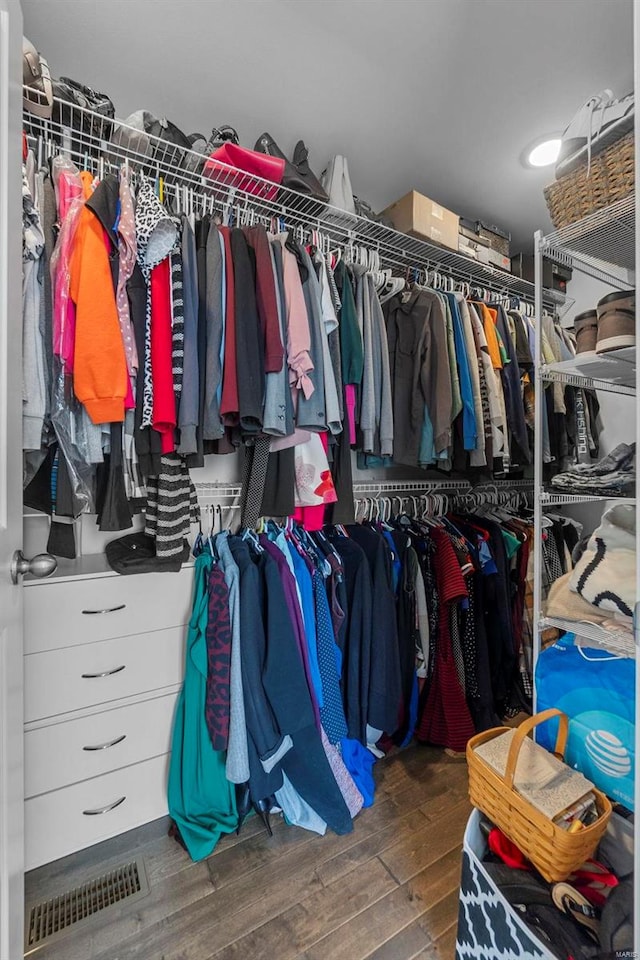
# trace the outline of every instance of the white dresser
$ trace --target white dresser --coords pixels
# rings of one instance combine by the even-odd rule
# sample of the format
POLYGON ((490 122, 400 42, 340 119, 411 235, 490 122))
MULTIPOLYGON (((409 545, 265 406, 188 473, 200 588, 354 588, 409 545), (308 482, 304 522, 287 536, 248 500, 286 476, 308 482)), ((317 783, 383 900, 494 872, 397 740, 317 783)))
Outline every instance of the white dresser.
POLYGON ((161 816, 167 813, 166 780, 174 710, 183 675, 186 627, 190 614, 193 569, 190 565, 177 574, 147 574, 121 577, 106 568, 103 555, 62 565, 54 579, 25 581, 24 599, 25 729, 25 869, 31 869, 161 816))

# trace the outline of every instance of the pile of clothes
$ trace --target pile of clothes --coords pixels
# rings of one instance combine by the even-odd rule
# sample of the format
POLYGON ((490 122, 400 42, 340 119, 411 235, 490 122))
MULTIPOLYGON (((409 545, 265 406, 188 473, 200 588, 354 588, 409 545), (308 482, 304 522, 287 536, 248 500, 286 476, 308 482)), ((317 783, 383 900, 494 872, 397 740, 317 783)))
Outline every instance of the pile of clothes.
POLYGON ((575 463, 568 470, 553 477, 551 481, 553 488, 558 491, 573 494, 609 495, 613 497, 634 495, 635 485, 635 443, 630 444, 622 443, 595 464, 575 463))

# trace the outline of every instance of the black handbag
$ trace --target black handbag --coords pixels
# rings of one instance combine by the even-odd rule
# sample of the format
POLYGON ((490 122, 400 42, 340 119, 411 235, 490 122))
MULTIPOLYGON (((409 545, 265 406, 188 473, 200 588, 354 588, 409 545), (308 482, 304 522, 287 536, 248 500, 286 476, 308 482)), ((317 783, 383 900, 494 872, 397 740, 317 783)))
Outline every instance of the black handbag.
POLYGON ((145 113, 145 131, 152 136, 166 142, 166 146, 157 144, 154 153, 154 160, 172 166, 183 166, 188 155, 185 151, 191 150, 191 143, 188 137, 174 124, 165 117, 157 118, 149 113, 145 113))
MULTIPOLYGON (((138 110, 116 125, 111 140, 111 148, 107 155, 112 161, 118 163, 128 158, 133 164, 140 164, 145 172, 151 175, 155 174, 161 164, 170 167, 178 167, 185 166, 190 157, 189 153, 193 148, 190 140, 175 124, 163 117, 158 118, 148 111, 138 110), (148 163, 142 158, 149 158, 148 163)), ((166 169, 159 172, 166 173, 166 169)))
POLYGON ((280 149, 271 135, 265 132, 258 139, 254 147, 255 151, 284 160, 285 164, 282 185, 287 188, 320 201, 324 204, 328 202, 328 196, 317 178, 310 169, 308 162, 308 152, 303 141, 298 141, 294 155, 294 159, 292 163, 280 149))
POLYGON ((239 138, 236 130, 228 124, 213 128, 209 138, 200 133, 192 133, 187 137, 191 145, 190 149, 200 156, 187 155, 184 166, 189 172, 201 173, 206 160, 211 154, 225 143, 231 142, 239 145, 239 138))
POLYGON ((98 92, 66 76, 52 82, 54 100, 52 117, 53 121, 74 131, 78 131, 80 136, 72 137, 73 147, 81 152, 88 149, 92 144, 88 138, 108 141, 111 136, 115 114, 115 109, 112 101, 106 94, 98 92), (93 114, 86 114, 82 110, 90 110, 93 114))

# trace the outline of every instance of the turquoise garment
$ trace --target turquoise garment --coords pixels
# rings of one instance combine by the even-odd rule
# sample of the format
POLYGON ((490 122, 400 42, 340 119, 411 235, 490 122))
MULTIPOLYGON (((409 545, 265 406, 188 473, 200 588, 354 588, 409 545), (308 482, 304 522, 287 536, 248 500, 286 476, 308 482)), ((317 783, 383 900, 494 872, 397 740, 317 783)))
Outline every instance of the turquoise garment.
POLYGON ((449 450, 445 449, 439 453, 436 452, 435 445, 435 441, 432 423, 427 405, 424 406, 422 430, 418 460, 420 466, 425 467, 439 460, 444 461, 449 458, 449 450))
POLYGON ((472 384, 469 365, 470 360, 467 354, 463 327, 458 305, 454 294, 447 293, 445 296, 449 303, 453 324, 456 359, 459 373, 460 385, 463 408, 463 440, 464 450, 473 450, 477 449, 478 432, 476 423, 472 384))
POLYGON ((169 811, 193 860, 198 861, 210 855, 222 834, 233 832, 237 826, 235 788, 225 777, 225 753, 213 750, 205 718, 207 664, 206 631, 208 612, 208 581, 214 558, 208 553, 202 553, 195 561, 193 610, 188 632, 184 682, 179 696, 174 723, 168 783, 168 801, 169 811))

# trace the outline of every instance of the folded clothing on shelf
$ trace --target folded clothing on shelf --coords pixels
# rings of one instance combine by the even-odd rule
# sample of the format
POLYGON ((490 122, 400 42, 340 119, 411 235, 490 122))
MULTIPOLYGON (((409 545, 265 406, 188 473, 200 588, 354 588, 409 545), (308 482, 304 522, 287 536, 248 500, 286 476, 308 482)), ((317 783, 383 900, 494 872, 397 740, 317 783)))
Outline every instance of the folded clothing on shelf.
POLYGON ((575 565, 570 582, 570 589, 578 593, 588 602, 602 609, 632 617, 635 599, 636 559, 635 548, 636 526, 636 515, 635 504, 617 504, 605 511, 600 524, 591 536, 584 552, 575 565))
POLYGON ((588 465, 582 463, 573 465, 568 472, 574 474, 584 477, 589 476, 604 476, 617 470, 624 470, 629 468, 633 463, 635 456, 635 449, 636 447, 635 442, 630 444, 621 443, 608 454, 600 459, 597 463, 588 465))
POLYGON ((583 477, 570 473, 557 474, 552 480, 552 485, 556 490, 571 493, 599 496, 606 495, 613 497, 632 497, 635 489, 635 470, 620 470, 598 477, 583 477))
POLYGON ((551 483, 555 489, 573 493, 609 494, 613 496, 632 496, 635 488, 635 443, 629 444, 622 443, 595 464, 575 464, 566 471, 553 477, 551 483))
POLYGON ((572 570, 557 579, 551 586, 547 599, 544 612, 547 617, 571 621, 575 621, 577 634, 579 629, 580 622, 595 625, 613 633, 625 632, 632 636, 632 618, 618 613, 613 616, 584 599, 580 594, 572 591, 569 585, 573 575, 572 570))

